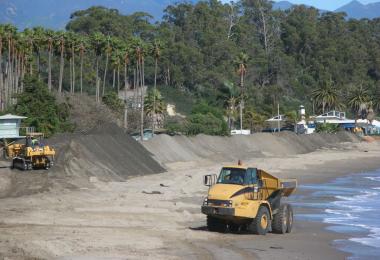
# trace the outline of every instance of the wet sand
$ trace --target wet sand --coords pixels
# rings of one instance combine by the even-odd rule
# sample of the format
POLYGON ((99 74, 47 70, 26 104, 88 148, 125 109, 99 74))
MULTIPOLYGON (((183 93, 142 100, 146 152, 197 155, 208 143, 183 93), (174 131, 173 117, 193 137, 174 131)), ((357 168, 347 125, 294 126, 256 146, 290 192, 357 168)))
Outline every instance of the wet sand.
MULTIPOLYGON (((58 188, 52 188, 42 193, 14 198, 5 198, 0 200, 0 258, 23 259, 34 258, 43 259, 183 259, 343 259, 348 255, 335 249, 332 245, 333 240, 342 238, 342 235, 326 231, 323 224, 299 221, 295 222, 294 232, 286 235, 269 234, 265 236, 257 236, 249 234, 222 234, 205 231, 205 216, 200 213, 200 206, 207 193, 207 187, 202 186, 202 175, 218 172, 222 164, 191 162, 170 164, 168 172, 154 175, 137 177, 124 182, 102 182, 94 178, 90 179, 94 188, 84 187, 74 190, 58 188)), ((352 144, 347 143, 338 149, 325 149, 306 154, 283 157, 256 158, 246 163, 266 170, 283 178, 297 178, 300 184, 324 182, 330 179, 350 173, 359 172, 380 168, 380 147, 378 143, 369 143, 352 144)))

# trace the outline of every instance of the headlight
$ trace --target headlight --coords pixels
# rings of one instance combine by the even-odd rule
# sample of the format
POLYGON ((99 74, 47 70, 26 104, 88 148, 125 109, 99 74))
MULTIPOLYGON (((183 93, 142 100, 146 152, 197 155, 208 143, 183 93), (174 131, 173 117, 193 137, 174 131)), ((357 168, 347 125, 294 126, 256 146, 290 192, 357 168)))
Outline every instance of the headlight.
POLYGON ((206 206, 208 205, 208 200, 207 196, 204 200, 203 205, 206 206))

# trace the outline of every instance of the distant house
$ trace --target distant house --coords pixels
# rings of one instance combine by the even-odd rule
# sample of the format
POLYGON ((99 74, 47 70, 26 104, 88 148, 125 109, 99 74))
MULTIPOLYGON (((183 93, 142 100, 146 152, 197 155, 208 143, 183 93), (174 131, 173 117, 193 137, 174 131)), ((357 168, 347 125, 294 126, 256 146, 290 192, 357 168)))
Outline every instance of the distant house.
MULTIPOLYGON (((315 117, 314 119, 316 123, 341 123, 348 120, 346 117, 346 113, 345 112, 335 111, 335 110, 315 117)), ((349 120, 350 122, 353 120, 349 120)))
POLYGON ((285 115, 280 115, 273 117, 265 121, 268 122, 283 122, 285 119, 285 115))
POLYGON ((1 116, 0 117, 0 139, 11 138, 22 138, 20 135, 21 121, 22 119, 26 119, 26 117, 8 114, 5 115, 1 116))
POLYGON ((284 126, 286 122, 286 116, 284 115, 278 115, 266 120, 266 128, 262 131, 265 132, 271 132, 288 131, 294 131, 290 128, 285 128, 284 126))

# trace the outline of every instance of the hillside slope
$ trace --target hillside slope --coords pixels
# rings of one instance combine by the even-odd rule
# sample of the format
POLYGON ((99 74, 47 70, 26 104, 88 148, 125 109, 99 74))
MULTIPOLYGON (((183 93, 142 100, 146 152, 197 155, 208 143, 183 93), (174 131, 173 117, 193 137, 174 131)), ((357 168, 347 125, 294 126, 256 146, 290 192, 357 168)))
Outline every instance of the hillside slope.
POLYGON ((345 12, 349 18, 360 19, 365 18, 369 19, 373 19, 379 17, 380 15, 380 2, 376 3, 364 4, 356 0, 353 1, 337 9, 335 12, 345 12))

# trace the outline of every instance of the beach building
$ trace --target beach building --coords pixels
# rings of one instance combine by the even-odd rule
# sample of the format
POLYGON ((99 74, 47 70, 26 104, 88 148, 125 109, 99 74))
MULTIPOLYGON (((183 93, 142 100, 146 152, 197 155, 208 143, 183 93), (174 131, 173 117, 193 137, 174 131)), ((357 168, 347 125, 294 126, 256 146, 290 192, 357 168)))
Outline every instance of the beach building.
POLYGON ((26 117, 9 114, 5 114, 7 115, 0 116, 0 139, 22 138, 26 136, 20 136, 21 122, 24 119, 26 119, 26 117))
POLYGON ((333 110, 326 113, 316 116, 310 117, 310 119, 307 123, 305 119, 304 119, 300 121, 297 125, 297 132, 300 133, 311 134, 315 132, 317 124, 337 124, 341 127, 346 130, 352 131, 355 127, 355 120, 350 119, 346 118, 346 113, 341 111, 339 111, 333 110))
POLYGON ((286 119, 286 116, 284 115, 278 115, 268 119, 265 121, 267 125, 266 130, 265 128, 264 132, 276 132, 280 131, 284 124, 286 119))
POLYGON ((371 121, 367 119, 358 119, 356 120, 347 118, 345 112, 344 112, 334 110, 317 116, 311 117, 311 120, 307 122, 306 121, 305 117, 302 117, 302 111, 301 114, 302 119, 297 125, 297 133, 301 133, 308 134, 314 133, 316 129, 316 125, 325 123, 328 124, 338 124, 342 128, 348 131, 354 132, 354 129, 357 127, 361 128, 364 134, 380 134, 380 121, 375 120, 371 121))

